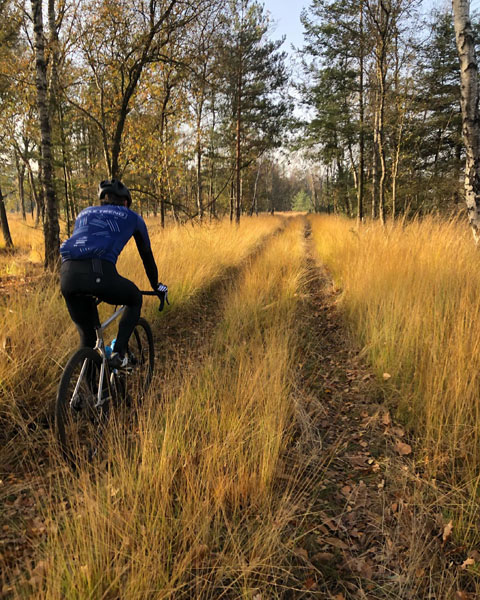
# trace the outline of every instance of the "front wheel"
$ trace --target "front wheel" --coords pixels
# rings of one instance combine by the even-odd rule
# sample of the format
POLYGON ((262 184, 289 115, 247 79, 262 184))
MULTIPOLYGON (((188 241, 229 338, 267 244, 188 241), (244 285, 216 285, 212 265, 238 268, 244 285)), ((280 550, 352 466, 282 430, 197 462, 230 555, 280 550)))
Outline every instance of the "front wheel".
POLYGON ((93 349, 85 347, 76 351, 68 362, 61 378, 57 393, 55 417, 56 423, 56 434, 63 456, 74 466, 86 461, 90 461, 101 452, 102 440, 102 432, 108 420, 110 399, 108 380, 106 374, 100 379, 102 360, 99 354, 93 349), (103 387, 100 402, 98 398, 99 387, 103 387))
POLYGON ((128 352, 131 369, 127 376, 127 392, 134 400, 141 401, 147 392, 152 379, 154 366, 154 345, 153 336, 150 325, 145 319, 141 317, 138 322, 128 342, 128 352))

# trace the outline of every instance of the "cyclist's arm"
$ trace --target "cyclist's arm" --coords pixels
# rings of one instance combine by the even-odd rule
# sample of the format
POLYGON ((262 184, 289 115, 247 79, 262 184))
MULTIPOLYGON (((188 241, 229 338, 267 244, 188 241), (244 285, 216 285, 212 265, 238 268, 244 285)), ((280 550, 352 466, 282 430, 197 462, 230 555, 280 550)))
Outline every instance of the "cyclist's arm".
POLYGON ((150 242, 146 226, 142 218, 138 216, 138 221, 137 228, 134 233, 134 238, 146 272, 147 276, 152 287, 152 289, 156 290, 158 283, 158 271, 153 254, 151 249, 150 242))

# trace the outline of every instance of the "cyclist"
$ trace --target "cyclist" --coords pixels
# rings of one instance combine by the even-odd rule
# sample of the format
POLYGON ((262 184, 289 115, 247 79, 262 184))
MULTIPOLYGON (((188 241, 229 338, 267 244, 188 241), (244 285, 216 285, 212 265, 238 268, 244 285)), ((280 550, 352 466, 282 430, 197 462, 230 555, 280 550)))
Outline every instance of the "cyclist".
POLYGON ((130 209, 132 200, 129 189, 118 179, 100 181, 98 192, 100 205, 87 207, 77 217, 72 236, 61 245, 60 252, 62 259, 60 275, 61 290, 66 302, 69 313, 79 332, 81 345, 94 348, 96 341, 97 310, 94 297, 111 304, 127 306, 119 323, 119 329, 109 362, 113 368, 123 368, 128 365, 127 342, 139 319, 142 305, 142 294, 134 283, 118 274, 115 266, 119 255, 128 241, 133 235, 150 284, 162 300, 167 298, 168 287, 158 282, 158 271, 151 248, 147 228, 142 217, 130 209))

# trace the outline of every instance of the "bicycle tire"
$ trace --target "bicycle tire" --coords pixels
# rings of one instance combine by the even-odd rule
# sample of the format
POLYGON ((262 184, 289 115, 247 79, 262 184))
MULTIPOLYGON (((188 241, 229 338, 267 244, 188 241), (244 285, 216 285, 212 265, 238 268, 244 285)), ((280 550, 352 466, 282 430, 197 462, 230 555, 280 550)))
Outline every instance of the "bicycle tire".
POLYGON ((102 444, 102 431, 108 421, 110 406, 108 372, 104 378, 104 389, 105 401, 100 407, 96 407, 102 358, 96 351, 90 348, 84 347, 76 351, 71 357, 67 363, 59 384, 57 392, 55 415, 56 435, 63 456, 74 467, 83 462, 90 462, 94 456, 98 454, 102 444), (87 361, 82 379, 80 375, 85 361, 87 361), (78 382, 78 392, 74 394, 78 382))
POLYGON ((130 396, 138 401, 142 401, 149 388, 153 374, 155 360, 153 334, 149 323, 141 316, 128 342, 128 350, 129 358, 132 369, 127 378, 127 391, 130 396))

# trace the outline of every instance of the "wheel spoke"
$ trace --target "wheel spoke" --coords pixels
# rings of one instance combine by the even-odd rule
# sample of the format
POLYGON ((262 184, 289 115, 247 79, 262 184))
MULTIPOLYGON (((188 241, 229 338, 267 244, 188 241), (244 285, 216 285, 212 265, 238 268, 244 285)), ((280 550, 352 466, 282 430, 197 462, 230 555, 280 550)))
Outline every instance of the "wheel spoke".
POLYGON ((108 420, 109 407, 108 388, 105 381, 103 393, 105 397, 101 405, 98 405, 98 391, 100 383, 100 376, 101 358, 94 350, 83 348, 73 355, 66 367, 61 380, 57 396, 56 416, 57 434, 63 454, 72 463, 76 465, 99 455, 103 444, 103 430, 108 420))

